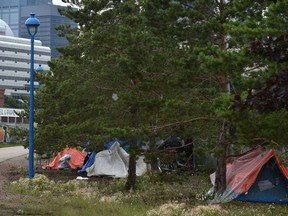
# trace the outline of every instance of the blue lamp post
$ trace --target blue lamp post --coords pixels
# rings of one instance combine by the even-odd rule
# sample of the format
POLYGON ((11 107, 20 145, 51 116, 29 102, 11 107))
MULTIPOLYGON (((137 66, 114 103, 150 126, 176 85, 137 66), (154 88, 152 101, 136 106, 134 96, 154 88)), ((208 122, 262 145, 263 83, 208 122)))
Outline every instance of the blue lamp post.
POLYGON ((28 169, 29 177, 31 180, 34 176, 34 36, 36 35, 38 27, 40 24, 39 20, 35 17, 35 13, 31 13, 29 18, 26 20, 25 24, 27 27, 28 32, 31 38, 31 42, 30 63, 30 103, 29 124, 29 165, 28 169))

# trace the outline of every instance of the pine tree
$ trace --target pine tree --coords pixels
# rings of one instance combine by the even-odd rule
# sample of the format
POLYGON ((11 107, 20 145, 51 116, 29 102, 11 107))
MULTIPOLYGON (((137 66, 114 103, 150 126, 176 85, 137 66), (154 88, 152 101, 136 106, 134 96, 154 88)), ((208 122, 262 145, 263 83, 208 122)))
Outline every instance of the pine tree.
POLYGON ((250 13, 248 17, 249 10, 245 10, 239 5, 235 3, 235 8, 237 8, 242 15, 241 22, 235 22, 231 28, 231 34, 237 34, 241 33, 242 37, 238 39, 238 43, 243 44, 243 49, 250 58, 253 59, 253 66, 259 69, 246 72, 250 81, 245 83, 247 90, 243 96, 238 98, 233 105, 234 110, 238 111, 230 118, 236 122, 238 130, 236 131, 238 137, 241 142, 250 142, 255 145, 260 144, 269 144, 273 146, 285 146, 287 137, 285 132, 287 129, 286 123, 287 115, 286 103, 287 93, 286 89, 287 79, 287 65, 286 61, 287 57, 286 22, 287 17, 285 12, 288 5, 288 1, 260 1, 253 4, 248 1, 244 4, 250 9, 250 13), (252 125, 248 130, 247 126, 248 124, 252 125), (252 11, 258 11, 253 14, 252 11))
POLYGON ((136 145, 137 140, 146 141, 156 136, 162 137, 172 131, 171 127, 160 127, 168 123, 175 122, 181 115, 178 105, 186 103, 178 99, 181 95, 178 85, 182 70, 182 63, 178 57, 186 53, 185 49, 180 48, 179 43, 184 39, 175 37, 176 28, 183 28, 183 22, 179 22, 179 17, 185 8, 180 4, 175 4, 169 1, 161 1, 156 3, 152 1, 83 1, 78 3, 80 7, 78 11, 69 9, 61 12, 79 24, 79 29, 71 29, 64 26, 59 28, 70 43, 67 47, 61 49, 62 57, 58 60, 52 61, 50 65, 51 73, 41 81, 44 85, 39 96, 39 106, 42 110, 39 114, 38 142, 54 143, 55 148, 60 148, 68 144, 74 146, 87 140, 91 141, 93 150, 100 150, 102 143, 112 138, 123 139, 130 147, 129 175, 126 186, 127 189, 135 187, 136 175, 136 158, 141 152, 136 145), (160 23, 156 23, 153 18, 158 17, 162 19, 160 23), (53 138, 48 136, 49 132, 53 133, 53 138), (54 102, 53 98, 58 98, 54 102))

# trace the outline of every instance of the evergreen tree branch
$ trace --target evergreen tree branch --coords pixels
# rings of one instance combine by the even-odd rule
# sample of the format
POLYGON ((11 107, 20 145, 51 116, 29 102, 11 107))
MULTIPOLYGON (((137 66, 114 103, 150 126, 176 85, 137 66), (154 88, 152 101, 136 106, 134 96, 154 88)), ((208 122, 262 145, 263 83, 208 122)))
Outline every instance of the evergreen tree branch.
POLYGON ((175 122, 173 123, 165 124, 161 126, 154 126, 152 127, 154 131, 161 130, 165 128, 170 127, 176 126, 181 124, 185 124, 197 121, 215 121, 219 120, 215 118, 201 117, 197 117, 199 118, 195 118, 187 120, 175 122))

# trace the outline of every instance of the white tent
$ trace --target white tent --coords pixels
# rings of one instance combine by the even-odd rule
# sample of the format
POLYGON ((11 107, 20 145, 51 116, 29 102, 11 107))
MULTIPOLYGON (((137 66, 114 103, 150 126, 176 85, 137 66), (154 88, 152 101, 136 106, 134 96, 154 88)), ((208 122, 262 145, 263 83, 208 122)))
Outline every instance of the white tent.
MULTIPOLYGON (((104 150, 96 154, 95 159, 93 165, 86 169, 87 175, 88 176, 110 176, 116 178, 125 178, 129 175, 128 174, 129 154, 123 149, 117 141, 111 146, 112 147, 108 150, 104 150)), ((147 171, 147 166, 148 166, 144 161, 144 156, 139 156, 136 166, 136 175, 139 176, 144 175, 147 171)))

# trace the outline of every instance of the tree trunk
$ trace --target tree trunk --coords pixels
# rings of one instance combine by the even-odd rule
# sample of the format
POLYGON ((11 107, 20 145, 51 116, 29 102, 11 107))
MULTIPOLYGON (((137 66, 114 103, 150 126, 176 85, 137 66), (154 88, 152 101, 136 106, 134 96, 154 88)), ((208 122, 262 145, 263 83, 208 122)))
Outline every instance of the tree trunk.
POLYGON ((127 181, 125 185, 125 189, 127 190, 134 189, 136 184, 136 154, 135 148, 137 148, 136 141, 135 141, 131 143, 130 152, 129 163, 128 172, 128 176, 127 181))
POLYGON ((215 194, 216 196, 220 195, 225 191, 226 187, 226 171, 227 157, 227 153, 229 146, 229 145, 226 139, 226 135, 228 135, 229 137, 230 131, 229 133, 230 124, 228 123, 223 122, 223 126, 222 128, 223 132, 221 134, 219 138, 219 145, 218 149, 221 153, 217 158, 217 166, 215 180, 215 194))
MULTIPOLYGON (((219 150, 221 153, 217 158, 217 166, 215 180, 215 188, 214 186, 215 191, 215 195, 218 196, 222 194, 225 191, 226 187, 226 164, 228 143, 226 141, 225 135, 227 134, 228 136, 229 132, 227 123, 223 122, 223 132, 220 136, 219 143, 219 150)), ((221 50, 226 50, 226 35, 224 31, 223 24, 222 27, 220 31, 220 38, 221 38, 219 46, 221 50)), ((222 89, 226 89, 227 93, 230 94, 230 90, 229 81, 224 75, 221 75, 222 81, 221 83, 220 81, 220 87, 221 85, 222 89)), ((219 7, 220 15, 221 19, 223 17, 224 9, 224 2, 225 1, 221 0, 219 2, 219 7)))
POLYGON ((223 152, 221 154, 217 159, 217 167, 215 181, 215 194, 216 196, 220 195, 225 191, 226 187, 226 162, 227 156, 226 154, 227 144, 224 142, 218 144, 222 147, 223 152))
MULTIPOLYGON (((129 157, 128 176, 127 181, 125 185, 125 189, 127 190, 134 189, 136 184, 136 166, 137 148, 137 138, 135 134, 133 134, 133 136, 129 139, 131 139, 130 143, 129 157)), ((130 114, 131 112, 132 119, 131 126, 136 129, 138 124, 137 123, 137 115, 138 111, 137 107, 131 107, 130 114)))

